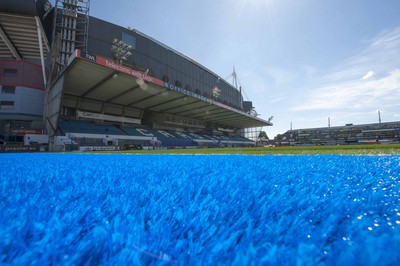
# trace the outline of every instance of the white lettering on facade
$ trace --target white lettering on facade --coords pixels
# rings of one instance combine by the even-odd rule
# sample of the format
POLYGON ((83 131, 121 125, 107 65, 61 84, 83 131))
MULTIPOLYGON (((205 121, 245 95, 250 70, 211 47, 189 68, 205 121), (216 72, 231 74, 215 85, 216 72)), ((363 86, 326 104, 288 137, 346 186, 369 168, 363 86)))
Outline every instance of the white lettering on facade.
POLYGON ((139 129, 141 128, 137 129, 139 128, 135 129, 141 134, 145 136, 152 137, 154 137, 154 134, 150 133, 148 133, 146 129, 139 129))
POLYGON ((95 56, 94 56, 87 54, 86 55, 86 59, 90 60, 95 62, 96 60, 95 56))
POLYGON ((107 60, 105 60, 106 66, 108 67, 116 70, 130 75, 131 73, 130 69, 124 67, 120 65, 116 64, 113 62, 111 62, 107 60))
POLYGON ((176 132, 176 134, 184 138, 191 138, 185 134, 181 132, 176 132))
POLYGON ((133 76, 138 77, 138 78, 148 82, 154 83, 154 79, 152 77, 148 76, 143 73, 127 68, 123 66, 107 60, 105 60, 105 62, 106 66, 110 68, 127 74, 133 76))
POLYGON ((181 88, 167 82, 165 82, 164 85, 164 87, 184 94, 198 99, 220 107, 246 116, 250 117, 251 116, 241 111, 224 104, 218 102, 198 94, 181 88))
POLYGON ((159 133, 167 137, 171 137, 175 138, 175 136, 165 131, 159 130, 158 131, 159 133))
POLYGON ((194 133, 190 133, 191 135, 198 139, 205 139, 199 135, 198 135, 194 133))

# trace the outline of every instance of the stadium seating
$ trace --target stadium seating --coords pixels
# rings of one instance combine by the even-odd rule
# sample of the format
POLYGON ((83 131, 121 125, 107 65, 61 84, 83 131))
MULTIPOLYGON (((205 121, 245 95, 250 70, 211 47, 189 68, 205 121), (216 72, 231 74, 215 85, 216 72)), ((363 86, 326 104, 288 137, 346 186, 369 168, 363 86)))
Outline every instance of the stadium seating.
POLYGON ((61 120, 59 123, 59 127, 64 135, 66 132, 75 133, 100 134, 111 135, 126 135, 126 134, 115 126, 113 125, 99 125, 88 122, 90 121, 80 120, 61 120))
POLYGON ((193 138, 187 135, 169 131, 152 129, 148 127, 142 126, 136 126, 134 127, 121 127, 121 129, 129 135, 134 136, 152 136, 157 138, 161 142, 162 146, 173 147, 198 146, 194 141, 193 143, 193 138))
MULTIPOLYGON (((161 146, 170 148, 189 147, 208 147, 231 146, 245 146, 252 145, 253 142, 241 136, 222 136, 185 132, 181 132, 153 129, 144 125, 127 126, 101 125, 91 123, 90 121, 80 120, 63 120, 59 122, 59 128, 62 134, 71 133, 79 133, 124 136, 147 137, 155 137, 160 142, 161 146)), ((89 139, 84 139, 80 141, 80 145, 102 145, 101 140, 89 139)))

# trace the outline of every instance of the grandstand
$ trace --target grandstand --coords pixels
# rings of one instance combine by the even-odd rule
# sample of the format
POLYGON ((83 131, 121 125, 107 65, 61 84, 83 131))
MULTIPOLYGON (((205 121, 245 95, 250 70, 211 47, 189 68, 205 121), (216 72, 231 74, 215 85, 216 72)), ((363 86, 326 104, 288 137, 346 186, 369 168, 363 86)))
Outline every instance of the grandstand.
POLYGON ((119 26, 89 15, 90 0, 56 0, 55 6, 44 0, 5 0, 0 3, 0 83, 2 92, 0 96, 0 138, 11 144, 22 144, 24 134, 49 134, 49 148, 54 151, 79 149, 84 150, 99 150, 143 148, 230 147, 252 146, 256 143, 245 134, 252 128, 271 127, 272 123, 256 116, 251 102, 243 100, 240 88, 230 84, 218 75, 187 56, 134 29, 119 26))
POLYGON ((364 124, 358 125, 348 124, 344 126, 318 128, 300 129, 290 130, 275 137, 274 142, 275 145, 333 145, 360 144, 374 144, 385 143, 389 144, 396 143, 400 143, 400 121, 395 122, 378 123, 368 124, 364 124))
POLYGON ((89 146, 93 149, 105 149, 98 147, 107 146, 117 146, 124 150, 127 147, 148 147, 153 149, 162 147, 169 148, 175 148, 218 147, 252 146, 255 143, 241 136, 223 136, 198 134, 189 132, 165 130, 158 130, 148 127, 140 125, 134 126, 128 126, 99 124, 95 124, 86 120, 60 120, 59 125, 60 135, 66 136, 81 147, 89 146))

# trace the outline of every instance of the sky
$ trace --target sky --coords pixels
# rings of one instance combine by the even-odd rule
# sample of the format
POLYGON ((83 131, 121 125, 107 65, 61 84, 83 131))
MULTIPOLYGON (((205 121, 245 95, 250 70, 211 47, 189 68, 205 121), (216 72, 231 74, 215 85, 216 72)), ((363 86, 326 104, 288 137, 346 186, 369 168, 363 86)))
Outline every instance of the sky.
POLYGON ((378 111, 380 111, 382 122, 400 121, 400 0, 206 0, 149 0, 145 1, 131 0, 110 1, 100 0, 92 0, 90 4, 90 15, 121 26, 134 28, 188 56, 232 83, 231 75, 235 66, 239 82, 242 87, 244 99, 252 101, 259 117, 266 120, 273 115, 273 127, 263 127, 270 139, 291 129, 327 127, 329 118, 331 126, 340 126, 350 123, 357 124, 378 123, 378 111))

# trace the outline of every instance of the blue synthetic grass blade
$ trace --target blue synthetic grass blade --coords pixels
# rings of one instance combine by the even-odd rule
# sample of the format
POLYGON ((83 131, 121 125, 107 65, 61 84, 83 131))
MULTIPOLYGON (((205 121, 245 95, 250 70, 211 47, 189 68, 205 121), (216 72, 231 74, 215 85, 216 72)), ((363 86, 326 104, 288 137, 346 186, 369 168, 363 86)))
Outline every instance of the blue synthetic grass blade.
POLYGON ((112 155, 52 154, 0 154, 1 167, 0 172, 0 263, 16 265, 223 265, 400 265, 400 156, 351 156, 329 155, 289 156, 197 155, 112 155))

